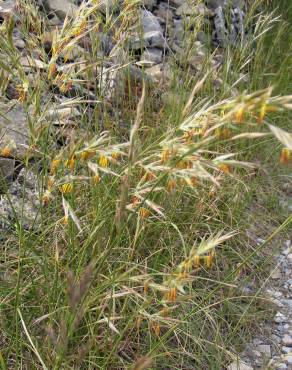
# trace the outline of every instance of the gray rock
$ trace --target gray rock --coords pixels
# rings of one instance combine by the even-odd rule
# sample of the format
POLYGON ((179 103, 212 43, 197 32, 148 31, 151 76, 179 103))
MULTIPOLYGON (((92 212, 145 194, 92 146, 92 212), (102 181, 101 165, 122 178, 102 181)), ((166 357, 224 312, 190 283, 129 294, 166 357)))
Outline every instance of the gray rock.
POLYGON ((285 363, 281 363, 276 366, 276 370, 286 370, 287 369, 287 365, 285 363))
POLYGON ((157 0, 142 0, 142 3, 144 7, 150 10, 152 10, 155 5, 157 4, 157 0))
POLYGON ((169 4, 174 7, 178 7, 184 4, 185 0, 169 0, 169 4))
POLYGON ((292 347, 292 337, 289 335, 287 334, 286 333, 282 339, 282 344, 287 347, 292 347))
POLYGON ((274 270, 271 276, 272 279, 280 279, 282 276, 282 274, 280 270, 279 269, 275 269, 277 270, 274 270))
POLYGON ((164 48, 165 44, 165 40, 163 36, 163 32, 161 26, 157 17, 156 17, 150 12, 146 10, 141 10, 141 34, 138 32, 130 41, 130 47, 133 49, 139 49, 142 47, 153 47, 164 48), (142 40, 141 38, 142 35, 142 40))
POLYGON ((186 15, 192 16, 196 16, 200 15, 206 17, 210 15, 210 12, 206 6, 202 3, 198 4, 199 5, 194 5, 190 3, 184 2, 176 11, 176 15, 181 16, 188 16, 186 15))
POLYGON ((77 12, 78 8, 72 1, 68 0, 43 0, 43 5, 45 9, 48 13, 54 13, 57 15, 59 19, 64 20, 67 15, 71 17, 73 17, 76 12, 77 12))
POLYGON ((281 351, 282 349, 282 353, 287 354, 292 354, 292 348, 291 347, 283 346, 282 345, 281 351))
POLYGON ((263 345, 258 345, 257 349, 259 349, 257 350, 266 356, 269 357, 271 357, 271 347, 270 345, 266 345, 262 344, 263 345))
POLYGON ((12 182, 15 166, 15 160, 12 158, 1 158, 0 156, 0 188, 2 188, 3 184, 4 186, 8 183, 12 182), (4 184, 3 183, 1 182, 4 182, 4 184))
POLYGON ((286 362, 290 365, 292 365, 292 355, 289 355, 285 357, 286 362))
POLYGON ((38 197, 36 176, 32 173, 23 169, 20 174, 20 178, 18 179, 11 185, 6 193, 1 195, 0 200, 0 227, 5 228, 9 227, 17 222, 22 225, 22 228, 29 229, 38 225, 40 221, 40 216, 38 212, 40 204, 38 197))
POLYGON ((277 312, 277 313, 274 319, 274 322, 279 323, 286 323, 287 321, 287 317, 280 312, 277 312))
POLYGON ((234 361, 234 362, 230 364, 227 368, 227 370, 253 370, 253 367, 252 367, 241 361, 237 362, 238 361, 234 361))
POLYGON ((24 158, 27 153, 29 141, 29 131, 27 121, 27 115, 24 110, 22 106, 16 101, 11 101, 9 105, 0 104, 0 138, 1 136, 0 149, 2 150, 8 146, 12 152, 8 155, 17 158, 24 158))
POLYGON ((16 5, 16 0, 8 0, 4 2, 2 1, 0 4, 0 16, 3 18, 9 17, 15 15, 16 5))
POLYGON ((292 299, 281 299, 281 303, 287 306, 291 309, 292 309, 292 299))
POLYGON ((172 78, 170 66, 167 64, 158 64, 154 66, 146 69, 145 72, 145 73, 156 81, 158 81, 156 82, 163 80, 168 81, 172 78))
POLYGON ((145 60, 153 63, 154 64, 158 64, 162 62, 163 52, 161 49, 155 48, 149 48, 151 49, 146 49, 143 53, 141 57, 141 60, 145 60))

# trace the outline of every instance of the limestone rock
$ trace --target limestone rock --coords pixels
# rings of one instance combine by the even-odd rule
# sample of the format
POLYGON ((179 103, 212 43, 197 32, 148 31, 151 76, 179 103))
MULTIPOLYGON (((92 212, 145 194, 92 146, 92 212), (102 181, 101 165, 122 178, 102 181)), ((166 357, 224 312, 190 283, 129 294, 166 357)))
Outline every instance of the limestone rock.
POLYGON ((238 361, 234 361, 234 362, 230 364, 227 368, 227 370, 253 370, 253 367, 252 367, 241 361, 237 362, 238 361))
POLYGON ((161 49, 155 48, 150 48, 145 50, 141 57, 141 60, 144 60, 152 62, 154 64, 158 64, 162 62, 163 52, 161 49))
POLYGON ((29 132, 27 120, 27 115, 24 110, 22 106, 16 101, 11 101, 9 106, 1 104, 0 109, 1 114, 0 117, 0 136, 1 134, 0 150, 7 148, 9 148, 11 152, 8 156, 23 159, 27 153, 29 142, 29 132))
POLYGON ((38 210, 40 203, 38 198, 37 185, 37 179, 35 175, 25 169, 22 169, 17 180, 9 187, 8 191, 0 196, 0 227, 5 228, 12 226, 17 222, 21 224, 24 229, 29 229, 38 225, 40 221, 40 217, 38 210))
POLYGON ((163 36, 163 31, 159 22, 158 18, 153 15, 150 11, 145 10, 141 10, 141 25, 142 41, 139 32, 130 40, 130 47, 133 49, 139 49, 142 47, 154 47, 163 48, 165 45, 165 40, 163 36))
POLYGON ((58 17, 59 19, 64 20, 67 14, 68 15, 72 18, 78 9, 78 8, 72 1, 68 0, 43 0, 43 5, 47 12, 50 13, 55 13, 58 17))

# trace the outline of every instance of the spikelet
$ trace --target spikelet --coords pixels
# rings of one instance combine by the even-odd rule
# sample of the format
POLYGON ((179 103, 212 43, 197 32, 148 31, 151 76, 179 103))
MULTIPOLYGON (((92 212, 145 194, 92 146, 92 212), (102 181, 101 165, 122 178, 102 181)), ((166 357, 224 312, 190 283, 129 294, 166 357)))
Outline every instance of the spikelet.
POLYGON ((159 323, 153 323, 151 326, 151 328, 156 336, 159 336, 161 331, 161 328, 159 323))
POLYGON ((163 163, 167 162, 170 158, 171 157, 171 153, 170 149, 167 148, 163 149, 163 150, 161 154, 161 162, 163 163))
POLYGON ((267 108, 266 104, 264 104, 266 103, 262 104, 259 114, 257 121, 260 125, 262 123, 266 114, 267 108))
POLYGON ((92 177, 92 180, 95 186, 96 185, 100 182, 101 179, 99 174, 98 173, 96 174, 92 177))
POLYGON ((229 165, 222 163, 218 165, 218 168, 223 172, 227 174, 230 173, 230 169, 229 165))
POLYGON ((244 108, 242 107, 240 107, 235 114, 235 122, 239 123, 243 123, 244 119, 244 108))
POLYGON ((1 149, 0 153, 1 157, 10 157, 12 153, 12 148, 11 150, 10 146, 5 146, 5 147, 1 149))
POLYGON ((177 298, 177 289, 176 287, 172 287, 168 290, 170 291, 166 294, 166 299, 171 302, 175 302, 177 298))
POLYGON ((63 183, 65 184, 61 185, 59 189, 62 194, 67 194, 72 192, 73 188, 73 184, 71 183, 63 183))
POLYGON ((44 193, 42 197, 42 201, 43 205, 47 205, 52 197, 51 191, 47 189, 44 193))
POLYGON ((89 159, 95 155, 95 152, 94 151, 84 150, 85 151, 81 152, 80 157, 81 159, 85 161, 85 160, 89 159))
POLYGON ((280 163, 284 165, 288 165, 291 161, 292 157, 291 154, 291 150, 288 148, 282 148, 280 156, 280 163))
POLYGON ((150 215, 150 211, 147 209, 143 207, 142 206, 139 210, 139 214, 141 218, 141 219, 145 219, 149 217, 150 215))
POLYGON ((50 172, 53 174, 55 174, 61 162, 61 160, 59 159, 55 159, 53 160, 52 160, 50 168, 50 172))
POLYGON ((176 180, 174 179, 169 179, 168 183, 167 184, 167 189, 169 192, 173 192, 175 189, 177 185, 176 180))
POLYGON ((99 161, 99 166, 104 168, 108 167, 109 161, 107 157, 105 156, 100 156, 99 161))

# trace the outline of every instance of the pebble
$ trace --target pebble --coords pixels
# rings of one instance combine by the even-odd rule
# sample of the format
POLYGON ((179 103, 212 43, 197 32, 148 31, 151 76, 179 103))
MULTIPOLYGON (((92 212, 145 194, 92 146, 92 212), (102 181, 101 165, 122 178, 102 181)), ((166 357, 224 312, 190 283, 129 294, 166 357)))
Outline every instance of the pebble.
POLYGON ((292 347, 292 337, 290 335, 286 334, 285 334, 282 339, 282 343, 283 345, 288 347, 292 347))
POLYGON ((292 353, 292 349, 291 348, 286 346, 282 346, 282 353, 287 354, 292 353))
POLYGON ((257 348, 259 352, 269 357, 271 356, 271 349, 270 345, 259 345, 257 348))
POLYGON ((230 364, 227 368, 227 370, 253 370, 253 367, 250 366, 245 363, 240 361, 241 362, 234 361, 234 362, 230 364))
POLYGON ((275 315, 274 322, 277 323, 283 323, 287 322, 287 317, 283 314, 281 312, 277 312, 276 317, 275 315))
POLYGON ((287 369, 287 365, 285 363, 281 363, 277 365, 276 370, 283 370, 287 369))

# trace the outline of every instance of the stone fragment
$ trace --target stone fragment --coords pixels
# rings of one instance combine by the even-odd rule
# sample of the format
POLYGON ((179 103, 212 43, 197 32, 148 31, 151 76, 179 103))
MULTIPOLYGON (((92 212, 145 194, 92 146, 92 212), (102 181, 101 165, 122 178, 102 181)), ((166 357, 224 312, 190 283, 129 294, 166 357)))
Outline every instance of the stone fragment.
POLYGON ((12 158, 6 158, 0 157, 0 189, 6 184, 12 181, 15 167, 15 160, 12 158))
POLYGON ((286 334, 285 334, 282 339, 282 344, 287 347, 292 347, 292 337, 290 335, 286 334))
POLYGON ((154 64, 158 64, 162 62, 163 52, 161 49, 155 48, 149 48, 144 51, 141 57, 141 60, 144 60, 152 62, 154 64))
POLYGON ((281 303, 282 303, 287 306, 288 306, 291 311, 292 309, 292 299, 281 299, 281 303))
POLYGON ((262 345, 258 345, 257 349, 263 354, 268 357, 271 357, 271 347, 270 345, 260 344, 262 345))
POLYGON ((281 271, 279 269, 275 269, 277 270, 274 270, 271 276, 271 278, 276 280, 281 278, 282 276, 281 271))
POLYGON ((161 26, 157 17, 156 17, 150 12, 146 10, 141 10, 141 34, 138 32, 130 41, 130 47, 135 50, 144 47, 153 47, 164 48, 165 44, 165 40, 163 36, 163 32, 161 26), (142 35, 142 40, 141 38, 142 35))
POLYGON ((210 12, 206 6, 202 3, 198 4, 199 5, 194 5, 190 3, 186 2, 184 2, 176 11, 176 15, 181 16, 198 16, 200 15, 206 17, 210 15, 210 12))
POLYGON ((31 58, 30 56, 24 56, 19 59, 19 63, 27 70, 34 69, 39 69, 43 70, 47 68, 47 64, 38 59, 31 58))
POLYGON ((4 150, 7 148, 10 150, 9 157, 13 157, 23 159, 26 155, 28 150, 29 140, 29 131, 27 121, 27 116, 22 106, 16 101, 11 101, 9 105, 0 104, 0 135, 1 139, 0 144, 0 150, 4 150))
POLYGON ((67 15, 71 17, 73 17, 76 12, 77 12, 78 8, 72 1, 68 0, 43 0, 43 5, 45 9, 48 13, 52 12, 56 14, 60 20, 64 20, 65 19, 67 15))
POLYGON ((292 355, 289 355, 285 357, 285 359, 287 363, 287 364, 292 365, 292 355))
POLYGON ((169 3, 171 6, 178 7, 184 4, 185 0, 169 0, 169 3))
POLYGON ((154 80, 159 81, 163 80, 168 81, 170 80, 171 76, 171 70, 169 65, 167 64, 158 64, 154 66, 146 69, 145 72, 147 75, 151 76, 154 80))
POLYGON ((5 228, 12 226, 17 222, 25 229, 29 229, 38 225, 40 221, 40 216, 38 212, 40 204, 38 197, 37 184, 37 178, 32 172, 22 169, 16 181, 12 183, 7 192, 0 196, 0 227, 5 228))
POLYGON ((277 312, 277 313, 274 319, 274 322, 279 323, 283 323, 287 322, 287 317, 280 312, 277 312))
POLYGON ((292 348, 291 347, 283 346, 282 345, 281 351, 282 349, 282 353, 287 354, 292 354, 292 348))
POLYGON ((287 365, 285 363, 281 363, 276 366, 276 370, 286 370, 287 369, 287 365))
POLYGON ((238 361, 234 361, 234 362, 230 364, 227 368, 227 370, 253 370, 253 367, 252 367, 241 361, 237 362, 238 361))

